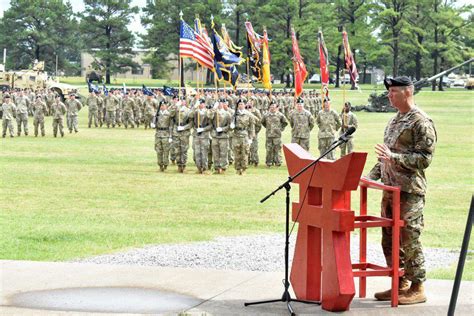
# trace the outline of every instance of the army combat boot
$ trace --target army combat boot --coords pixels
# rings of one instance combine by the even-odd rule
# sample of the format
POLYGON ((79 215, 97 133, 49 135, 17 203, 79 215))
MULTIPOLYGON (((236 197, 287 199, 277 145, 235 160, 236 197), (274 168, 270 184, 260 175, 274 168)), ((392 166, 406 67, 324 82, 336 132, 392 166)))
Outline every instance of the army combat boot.
POLYGON ((411 288, 399 297, 399 304, 402 305, 408 305, 422 303, 426 302, 427 298, 424 292, 424 287, 422 282, 412 283, 411 288))
MULTIPOLYGON (((400 278, 399 279, 399 289, 398 291, 399 295, 402 295, 408 291, 410 287, 409 282, 406 278, 402 277, 400 278)), ((384 301, 390 301, 391 299, 391 289, 382 292, 378 292, 374 295, 377 300, 384 301)))

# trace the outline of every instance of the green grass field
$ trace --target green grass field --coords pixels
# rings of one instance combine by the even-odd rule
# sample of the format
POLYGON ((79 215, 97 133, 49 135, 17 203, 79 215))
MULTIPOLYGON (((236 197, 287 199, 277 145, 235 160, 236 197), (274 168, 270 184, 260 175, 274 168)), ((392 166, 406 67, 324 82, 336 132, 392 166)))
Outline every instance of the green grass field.
MULTIPOLYGON (((246 177, 235 175, 232 168, 226 175, 196 175, 191 161, 186 174, 179 174, 172 165, 166 173, 157 172, 153 131, 140 129, 88 129, 86 125, 87 109, 80 111, 80 132, 76 135, 67 133, 65 138, 52 138, 51 118, 46 119, 46 138, 31 137, 33 127, 30 119, 30 137, 0 139, 1 200, 0 225, 0 259, 59 261, 108 253, 149 244, 186 242, 210 239, 217 236, 277 232, 284 231, 284 193, 280 193, 262 205, 259 200, 288 177, 285 169, 250 168, 246 177)), ((433 162, 427 172, 429 186, 425 213, 425 230, 422 237, 425 247, 440 247, 459 250, 466 222, 468 208, 473 190, 473 93, 459 89, 442 93, 424 91, 416 96, 417 104, 434 119, 438 133, 438 143, 433 162)), ((384 126, 393 113, 357 113, 360 126, 355 136, 356 150, 369 152, 365 172, 369 171, 375 162, 374 145, 382 140, 384 126)), ((371 90, 346 92, 346 98, 356 104, 364 104, 371 90)), ((430 272, 429 277, 453 278, 455 270, 453 266, 446 269, 430 272)), ((463 275, 465 279, 474 280, 474 266, 471 255, 463 275)), ((370 208, 374 214, 378 213, 380 198, 379 193, 370 195, 370 208)), ((332 91, 333 107, 339 112, 342 102, 342 91, 332 91)), ((316 130, 311 139, 311 154, 317 155, 316 130)), ((260 134, 260 160, 264 159, 264 130, 260 134)), ((374 229, 369 237, 374 241, 378 240, 380 231, 374 229)), ((358 208, 358 193, 353 193, 353 210, 358 208)), ((290 136, 286 129, 283 142, 289 142, 290 136)), ((297 187, 293 186, 292 197, 297 198, 297 187)))

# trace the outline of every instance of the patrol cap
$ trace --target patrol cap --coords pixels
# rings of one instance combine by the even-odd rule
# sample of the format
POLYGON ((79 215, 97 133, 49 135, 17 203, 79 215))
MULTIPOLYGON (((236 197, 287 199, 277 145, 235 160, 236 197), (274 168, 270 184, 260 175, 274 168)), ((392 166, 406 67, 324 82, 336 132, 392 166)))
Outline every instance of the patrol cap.
POLYGON ((390 87, 394 87, 398 86, 402 87, 405 86, 409 86, 413 85, 413 83, 410 78, 409 78, 406 76, 397 76, 399 77, 392 78, 388 78, 384 79, 384 84, 387 90, 389 90, 390 87))
POLYGON ((300 96, 297 100, 297 103, 302 104, 304 103, 304 101, 300 96))
POLYGON ((272 105, 277 105, 277 102, 275 100, 271 100, 269 105, 271 106, 272 105))
POLYGON ((206 103, 205 99, 201 98, 200 97, 199 102, 200 104, 205 103, 206 103))
POLYGON ((163 100, 159 102, 159 106, 166 105, 169 103, 165 100, 163 100))
POLYGON ((7 95, 4 95, 4 99, 8 99, 6 98, 10 99, 11 98, 9 94, 5 94, 7 95))
POLYGON ((236 103, 238 105, 241 103, 245 103, 243 99, 239 99, 236 103))
POLYGON ((218 100, 220 101, 219 102, 223 103, 227 102, 227 100, 223 98, 222 98, 218 100))
POLYGON ((324 102, 330 102, 330 98, 327 96, 324 97, 324 102))

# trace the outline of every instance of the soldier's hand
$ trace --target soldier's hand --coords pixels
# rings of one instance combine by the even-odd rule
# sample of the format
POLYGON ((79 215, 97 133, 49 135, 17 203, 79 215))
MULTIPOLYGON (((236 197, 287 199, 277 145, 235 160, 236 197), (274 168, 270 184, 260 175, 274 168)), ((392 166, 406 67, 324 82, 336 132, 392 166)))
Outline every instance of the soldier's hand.
POLYGON ((390 161, 392 153, 390 149, 384 144, 377 144, 375 147, 375 151, 378 157, 378 159, 380 159, 383 161, 390 161))
POLYGON ((173 140, 172 140, 171 136, 168 141, 169 141, 170 145, 171 144, 173 140))

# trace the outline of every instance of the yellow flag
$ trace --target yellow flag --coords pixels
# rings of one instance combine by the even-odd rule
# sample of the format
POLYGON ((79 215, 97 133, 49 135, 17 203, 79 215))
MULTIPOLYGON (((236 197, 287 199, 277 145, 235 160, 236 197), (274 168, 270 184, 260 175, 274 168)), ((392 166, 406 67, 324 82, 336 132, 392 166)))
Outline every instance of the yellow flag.
POLYGON ((268 39, 266 30, 264 30, 264 35, 262 43, 262 51, 263 55, 262 62, 262 82, 265 89, 271 90, 272 88, 271 80, 270 65, 270 54, 268 44, 268 39))

